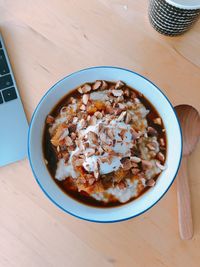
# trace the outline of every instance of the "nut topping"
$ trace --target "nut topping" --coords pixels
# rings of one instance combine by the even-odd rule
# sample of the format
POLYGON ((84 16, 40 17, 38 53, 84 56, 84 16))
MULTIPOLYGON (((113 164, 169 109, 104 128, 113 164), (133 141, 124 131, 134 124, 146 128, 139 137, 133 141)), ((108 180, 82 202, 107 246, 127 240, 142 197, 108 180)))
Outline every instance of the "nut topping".
POLYGON ((156 131, 157 130, 152 127, 148 127, 148 132, 149 136, 157 136, 158 132, 156 131))
POLYGON ((75 166, 82 166, 84 162, 84 160, 82 159, 76 159, 75 164, 75 166))
POLYGON ((95 115, 97 119, 101 119, 103 116, 101 112, 97 111, 93 114, 95 115))
POLYGON ((81 87, 80 87, 76 90, 80 93, 83 94, 83 91, 81 87))
POLYGON ((126 185, 124 181, 120 181, 118 184, 118 188, 121 190, 125 189, 126 187, 126 185))
POLYGON ((96 125, 97 121, 97 120, 96 116, 92 116, 89 121, 89 125, 96 125))
POLYGON ((156 165, 159 169, 163 171, 164 170, 167 168, 163 165, 159 163, 161 162, 157 161, 156 160, 156 165))
POLYGON ((96 133, 91 131, 87 133, 87 137, 89 141, 95 144, 98 144, 98 137, 96 133))
POLYGON ((134 140, 139 138, 140 137, 140 133, 138 133, 132 128, 131 127, 131 132, 133 139, 134 140))
POLYGON ((141 171, 137 168, 132 168, 131 170, 132 174, 136 175, 141 171))
POLYGON ((53 124, 55 120, 53 116, 49 115, 48 115, 46 119, 46 123, 49 124, 53 124))
POLYGON ((108 84, 104 81, 102 81, 101 90, 106 90, 108 88, 108 84))
POLYGON ((91 148, 90 149, 86 154, 87 157, 93 156, 95 153, 95 149, 91 148))
POLYGON ((124 94, 127 98, 128 97, 130 96, 130 91, 127 87, 127 89, 125 89, 124 94))
POLYGON ((161 146, 165 147, 163 146, 165 146, 165 142, 163 138, 160 138, 159 142, 161 146))
POLYGON ((156 149, 156 147, 154 143, 148 143, 147 146, 149 149, 150 150, 151 150, 155 151, 156 149))
POLYGON ((134 156, 133 156, 129 159, 132 159, 130 160, 134 162, 137 163, 141 162, 141 158, 134 156))
POLYGON ((89 185, 93 185, 95 181, 95 178, 92 176, 90 176, 88 180, 89 185))
POLYGON ((102 83, 103 82, 98 80, 93 84, 92 88, 93 90, 97 90, 101 87, 102 83))
POLYGON ((151 179, 147 181, 146 184, 148 186, 153 187, 155 184, 156 183, 154 179, 151 179))
POLYGON ((90 92, 92 88, 91 89, 91 85, 87 84, 86 84, 82 87, 82 91, 84 94, 90 92))
POLYGON ((146 160, 142 160, 142 166, 144 170, 151 169, 153 166, 151 162, 146 160))
POLYGON ((125 136, 126 132, 126 130, 124 129, 122 129, 119 134, 119 135, 121 138, 123 140, 125 136))
POLYGON ((163 162, 165 161, 165 157, 160 151, 157 155, 158 161, 159 159, 162 163, 163 162))
POLYGON ((157 117, 159 118, 155 118, 153 121, 154 123, 158 125, 162 125, 162 121, 161 118, 157 117))
POLYGON ((119 89, 125 86, 125 85, 122 81, 118 81, 115 86, 115 89, 119 89))
POLYGON ((86 106, 84 104, 80 106, 80 110, 85 111, 86 110, 86 106))
POLYGON ((118 105, 119 109, 123 110, 127 108, 126 107, 124 104, 120 103, 118 103, 118 105))
POLYGON ((122 96, 123 95, 123 91, 121 90, 116 90, 114 89, 110 92, 112 92, 113 96, 118 97, 122 96))
POLYGON ((136 93, 132 91, 131 94, 131 99, 134 100, 138 97, 137 96, 136 93))
POLYGON ((65 139, 65 143, 68 147, 69 146, 73 145, 73 141, 72 140, 68 135, 65 139))
POLYGON ((123 94, 122 96, 118 96, 116 100, 115 99, 116 103, 120 103, 120 102, 124 101, 124 99, 123 94))
POLYGON ((128 159, 123 160, 122 166, 124 170, 130 170, 132 168, 132 164, 130 160, 131 159, 126 158, 128 159))
POLYGON ((108 128, 107 129, 107 134, 109 138, 110 136, 111 140, 113 140, 114 136, 113 130, 112 130, 108 128))
POLYGON ((94 176, 96 179, 96 181, 99 177, 100 173, 99 169, 99 165, 98 161, 95 162, 94 171, 94 176))
POLYGON ((77 136, 76 137, 76 133, 72 132, 71 134, 71 138, 74 140, 75 140, 77 136))
POLYGON ((125 111, 123 111, 118 118, 117 121, 119 121, 119 122, 124 120, 125 117, 127 112, 125 111))
POLYGON ((87 105, 89 99, 89 95, 88 94, 84 94, 82 98, 82 101, 84 105, 87 105))
POLYGON ((74 104, 78 102, 77 101, 74 97, 70 97, 70 103, 74 104))
POLYGON ((128 124, 131 122, 132 118, 132 117, 129 112, 127 112, 126 119, 125 118, 125 123, 128 124))
POLYGON ((79 123, 80 127, 80 129, 82 129, 86 127, 87 125, 87 121, 85 119, 81 119, 79 123))
POLYGON ((88 115, 87 118, 88 123, 89 122, 91 118, 91 115, 88 115))
POLYGON ((78 117, 74 117, 72 122, 75 124, 78 122, 78 117))

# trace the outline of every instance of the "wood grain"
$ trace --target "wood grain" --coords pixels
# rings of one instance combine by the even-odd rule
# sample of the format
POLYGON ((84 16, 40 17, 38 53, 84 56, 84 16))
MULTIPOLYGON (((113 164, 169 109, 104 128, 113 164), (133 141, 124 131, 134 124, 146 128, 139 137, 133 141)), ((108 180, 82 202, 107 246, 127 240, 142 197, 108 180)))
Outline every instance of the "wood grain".
POLYGON ((186 239, 191 239, 193 235, 193 227, 192 216, 191 205, 190 194, 190 190, 188 182, 187 157, 186 159, 185 155, 182 160, 181 165, 177 178, 177 195, 178 207, 179 223, 179 227, 180 235, 183 240, 186 239))
MULTIPOLYGON (((66 75, 81 68, 97 65, 115 65, 131 69, 144 75, 158 85, 167 95, 174 105, 182 103, 188 103, 200 110, 200 93, 199 89, 200 79, 200 26, 198 22, 193 29, 183 36, 174 38, 166 37, 159 34, 149 25, 147 14, 148 1, 142 0, 56 0, 17 0, 0 0, 0 28, 4 38, 29 121, 34 109, 42 96, 53 84, 66 75)), ((1 238, 0 247, 0 267, 50 267, 59 266, 76 267, 89 266, 127 267, 131 266, 182 267, 188 266, 195 267, 199 266, 200 258, 199 248, 200 244, 200 190, 199 173, 200 143, 189 159, 189 177, 194 224, 194 235, 192 241, 182 241, 179 236, 176 191, 174 184, 164 198, 148 212, 137 218, 122 223, 112 224, 96 224, 78 220, 69 215, 65 214, 57 208, 46 198, 34 179, 27 160, 4 167, 0 169, 0 234, 1 238)))

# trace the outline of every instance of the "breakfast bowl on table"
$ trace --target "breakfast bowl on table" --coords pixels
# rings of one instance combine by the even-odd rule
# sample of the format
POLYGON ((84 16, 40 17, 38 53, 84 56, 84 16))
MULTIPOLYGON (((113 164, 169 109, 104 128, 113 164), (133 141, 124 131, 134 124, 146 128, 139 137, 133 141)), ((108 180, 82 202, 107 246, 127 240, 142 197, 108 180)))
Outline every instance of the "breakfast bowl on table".
POLYGON ((172 105, 164 94, 151 82, 137 73, 125 69, 114 67, 92 67, 74 73, 66 77, 54 85, 43 97, 36 108, 31 121, 28 140, 29 159, 33 173, 40 187, 50 200, 64 211, 79 218, 96 222, 114 222, 126 220, 141 214, 156 204, 167 191, 173 182, 179 169, 182 151, 182 139, 180 126, 172 105))

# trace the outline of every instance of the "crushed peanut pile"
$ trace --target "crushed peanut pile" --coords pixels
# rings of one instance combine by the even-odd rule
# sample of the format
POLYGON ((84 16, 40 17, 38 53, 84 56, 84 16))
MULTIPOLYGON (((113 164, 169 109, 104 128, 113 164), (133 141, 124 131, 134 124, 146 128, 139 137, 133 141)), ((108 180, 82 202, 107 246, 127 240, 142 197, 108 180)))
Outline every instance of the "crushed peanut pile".
MULTIPOLYGON (((87 83, 80 87, 72 94, 66 98, 66 104, 59 107, 59 111, 56 116, 48 115, 46 121, 50 138, 50 142, 57 159, 55 174, 55 179, 61 181, 70 180, 71 189, 76 191, 83 195, 104 203, 114 202, 119 203, 124 203, 139 196, 147 189, 155 185, 158 175, 165 169, 166 145, 165 131, 162 120, 156 111, 148 107, 146 107, 142 100, 142 95, 127 86, 121 81, 114 83, 99 80, 91 84, 87 83)), ((48 158, 46 158, 47 162, 48 167, 48 158)))

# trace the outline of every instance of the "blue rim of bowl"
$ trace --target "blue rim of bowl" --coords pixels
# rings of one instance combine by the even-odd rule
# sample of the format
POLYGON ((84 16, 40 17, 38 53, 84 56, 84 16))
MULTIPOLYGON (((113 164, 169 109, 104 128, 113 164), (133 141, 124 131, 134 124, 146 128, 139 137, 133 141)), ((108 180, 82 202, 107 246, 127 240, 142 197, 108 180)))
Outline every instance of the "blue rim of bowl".
POLYGON ((53 85, 44 95, 39 102, 33 113, 30 124, 28 134, 28 156, 30 165, 36 181, 46 196, 59 208, 63 211, 75 217, 86 221, 98 223, 113 223, 125 221, 131 219, 140 215, 146 212, 159 202, 167 192, 170 188, 174 181, 176 177, 181 163, 183 147, 183 140, 181 127, 175 110, 173 106, 169 100, 163 92, 152 82, 148 79, 142 75, 128 69, 123 68, 119 67, 109 66, 96 66, 92 67, 86 68, 72 73, 66 76, 53 85), (179 162, 176 172, 169 186, 157 201, 149 207, 141 212, 138 213, 132 216, 117 220, 104 221, 88 219, 77 215, 72 213, 65 209, 56 202, 45 190, 39 181, 39 180, 34 170, 31 159, 30 152, 30 134, 34 118, 37 111, 44 99, 55 86, 64 80, 80 72, 92 69, 99 69, 102 68, 108 68, 121 70, 129 72, 141 77, 142 78, 146 80, 154 86, 163 95, 170 105, 174 113, 178 123, 180 132, 181 142, 181 150, 179 162))

